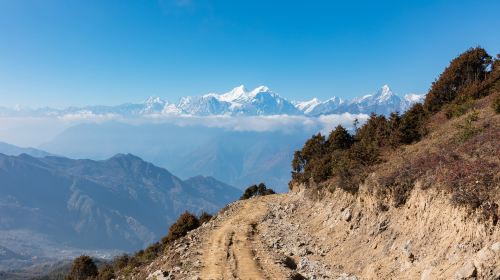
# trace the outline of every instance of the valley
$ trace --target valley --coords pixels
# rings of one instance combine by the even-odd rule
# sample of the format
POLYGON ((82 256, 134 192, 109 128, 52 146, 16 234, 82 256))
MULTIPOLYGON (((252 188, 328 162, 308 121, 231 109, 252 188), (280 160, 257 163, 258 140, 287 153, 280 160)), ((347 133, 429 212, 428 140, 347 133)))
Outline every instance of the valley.
POLYGON ((132 155, 119 154, 104 161, 78 160, 51 156, 42 158, 36 158, 23 154, 19 156, 10 156, 0 155, 0 208, 1 212, 0 227, 0 243, 6 253, 0 259, 0 270, 16 269, 73 258, 83 253, 102 258, 109 259, 120 253, 127 252, 149 245, 165 234, 168 227, 181 212, 189 210, 197 213, 203 211, 214 212, 223 206, 239 197, 242 191, 209 177, 200 176, 182 180, 167 171, 132 155))

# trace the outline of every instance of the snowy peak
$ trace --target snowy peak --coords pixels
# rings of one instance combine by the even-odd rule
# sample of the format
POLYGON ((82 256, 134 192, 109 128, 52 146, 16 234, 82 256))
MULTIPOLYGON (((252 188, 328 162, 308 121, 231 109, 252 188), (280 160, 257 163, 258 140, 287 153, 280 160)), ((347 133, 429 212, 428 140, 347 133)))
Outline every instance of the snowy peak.
POLYGON ((383 86, 382 86, 374 96, 378 102, 383 102, 388 100, 392 98, 394 95, 389 86, 387 84, 383 86))
POLYGON ((319 104, 322 102, 317 98, 316 97, 312 99, 307 101, 297 102, 293 102, 297 109, 306 113, 311 110, 319 104))
POLYGON ((163 100, 159 97, 154 97, 150 96, 152 97, 147 98, 143 103, 144 108, 141 111, 141 113, 146 114, 150 114, 162 112, 164 108, 168 103, 168 102, 163 100))
POLYGON ((420 94, 406 94, 404 97, 405 100, 409 102, 418 103, 423 103, 424 99, 425 99, 425 95, 420 94))
POLYGON ((260 86, 250 91, 246 89, 244 85, 241 85, 224 94, 211 93, 198 97, 183 98, 179 104, 178 108, 185 114, 194 115, 268 115, 291 114, 302 114, 297 108, 287 100, 272 91, 266 86, 260 86))
POLYGON ((167 102, 163 100, 159 97, 155 97, 151 96, 147 98, 144 102, 144 104, 148 105, 159 104, 164 104, 167 102))
POLYGON ((85 118, 131 117, 153 117, 186 115, 197 116, 228 115, 246 116, 267 115, 298 115, 315 116, 346 113, 357 114, 368 114, 372 112, 387 115, 395 111, 403 112, 410 108, 413 104, 423 102, 425 95, 409 94, 401 97, 393 93, 388 85, 384 85, 375 93, 352 99, 344 100, 335 96, 324 101, 314 98, 310 100, 297 102, 291 102, 273 91, 268 87, 264 85, 248 90, 244 85, 240 85, 225 93, 209 93, 204 95, 183 97, 176 103, 171 103, 159 97, 151 96, 141 103, 133 104, 124 104, 116 106, 101 106, 71 107, 64 109, 41 108, 37 109, 24 109, 16 110, 0 107, 0 116, 35 116, 68 117, 72 119, 83 116, 81 112, 85 112, 85 118))
POLYGON ((211 96, 218 97, 219 100, 229 102, 233 102, 239 100, 243 100, 247 98, 248 96, 248 92, 244 85, 240 85, 240 86, 234 88, 230 91, 221 95, 213 94, 211 96))
POLYGON ((332 114, 339 114, 347 112, 354 114, 369 114, 373 112, 386 115, 396 111, 401 113, 410 108, 413 104, 423 102, 425 95, 410 94, 406 95, 402 98, 395 94, 388 85, 383 85, 377 92, 348 100, 343 100, 337 97, 334 97, 322 102, 317 103, 317 100, 313 100, 302 102, 296 102, 296 107, 306 115, 312 116, 316 116, 332 114))

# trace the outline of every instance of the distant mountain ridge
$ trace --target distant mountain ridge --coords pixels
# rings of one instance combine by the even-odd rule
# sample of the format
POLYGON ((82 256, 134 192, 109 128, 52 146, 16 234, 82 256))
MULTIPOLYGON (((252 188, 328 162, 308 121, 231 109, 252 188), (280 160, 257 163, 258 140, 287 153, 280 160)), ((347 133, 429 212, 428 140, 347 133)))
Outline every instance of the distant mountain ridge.
POLYGON ((425 95, 409 94, 401 97, 393 93, 387 84, 375 93, 348 100, 337 97, 333 97, 324 101, 314 98, 308 101, 290 101, 265 86, 260 86, 252 90, 248 90, 242 85, 222 94, 210 93, 199 96, 182 97, 177 104, 164 100, 159 97, 151 97, 139 104, 124 104, 116 106, 99 106, 71 107, 63 109, 43 108, 34 109, 22 108, 0 108, 0 115, 9 116, 45 116, 68 117, 89 117, 93 116, 108 117, 172 116, 186 115, 191 116, 211 116, 216 115, 245 116, 290 115, 304 115, 313 117, 322 115, 348 113, 355 114, 363 113, 368 114, 374 112, 380 114, 388 114, 394 111, 404 112, 414 103, 423 101, 425 95))
POLYGON ((26 147, 21 147, 10 144, 4 142, 0 142, 0 154, 3 154, 11 156, 18 156, 22 154, 27 154, 34 157, 39 157, 52 156, 54 155, 38 149, 26 147))
POLYGON ((376 93, 367 95, 349 100, 345 100, 338 97, 334 97, 322 102, 316 98, 308 101, 299 102, 295 102, 296 107, 300 109, 305 115, 314 116, 333 114, 339 114, 347 112, 354 114, 361 114, 359 113, 369 114, 373 112, 379 114, 387 115, 393 112, 403 112, 410 108, 414 103, 422 103, 426 95, 408 94, 402 97, 394 94, 388 85, 384 85, 376 93))
POLYGON ((0 155, 0 245, 14 252, 25 255, 33 255, 41 258, 54 256, 44 250, 44 243, 58 244, 62 248, 99 249, 120 250, 129 251, 144 247, 166 234, 168 227, 183 211, 188 210, 198 213, 202 211, 214 212, 240 196, 241 191, 210 177, 199 176, 183 181, 165 169, 158 167, 131 154, 119 154, 109 159, 100 161, 88 160, 76 160, 53 156, 37 158, 24 154, 17 156, 0 155), (25 237, 19 234, 12 238, 14 232, 23 232, 25 237))

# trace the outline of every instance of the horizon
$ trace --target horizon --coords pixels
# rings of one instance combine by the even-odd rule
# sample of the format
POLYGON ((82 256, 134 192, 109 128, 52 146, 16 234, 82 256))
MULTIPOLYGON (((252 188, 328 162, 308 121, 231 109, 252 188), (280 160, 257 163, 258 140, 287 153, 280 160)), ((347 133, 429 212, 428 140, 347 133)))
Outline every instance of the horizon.
POLYGON ((39 2, 33 1, 0 1, 0 40, 9 43, 0 45, 0 97, 3 105, 30 107, 58 107, 98 105, 112 105, 137 102, 151 96, 158 96, 174 102, 184 96, 194 96, 211 92, 226 92, 231 85, 244 84, 251 88, 264 84, 289 100, 306 100, 315 97, 324 100, 332 96, 337 96, 347 99, 370 93, 382 84, 389 84, 398 94, 413 93, 424 94, 450 60, 469 48, 480 45, 493 55, 499 53, 500 38, 493 35, 500 25, 500 19, 494 14, 500 7, 499 1, 483 1, 479 4, 468 1, 429 1, 414 3, 400 3, 396 1, 349 3, 321 1, 313 5, 303 2, 292 5, 275 2, 248 2, 159 0, 138 3, 79 1, 69 3, 59 0, 39 2), (468 17, 468 13, 480 13, 482 17, 468 17))

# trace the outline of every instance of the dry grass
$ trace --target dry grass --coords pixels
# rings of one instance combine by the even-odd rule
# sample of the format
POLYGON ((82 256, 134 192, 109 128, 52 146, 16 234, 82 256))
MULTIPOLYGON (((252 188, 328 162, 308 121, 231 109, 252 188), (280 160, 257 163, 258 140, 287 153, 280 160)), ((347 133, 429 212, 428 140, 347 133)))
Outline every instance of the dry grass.
POLYGON ((405 146, 384 155, 385 162, 374 167, 377 177, 377 196, 389 195, 395 207, 403 205, 418 180, 423 188, 433 187, 450 194, 450 201, 457 205, 463 205, 475 209, 480 209, 486 218, 492 219, 495 224, 498 219, 498 204, 500 204, 500 115, 496 114, 489 104, 496 94, 477 101, 463 116, 450 120, 442 113, 435 115, 430 122, 430 133, 421 141, 413 145, 405 146))

